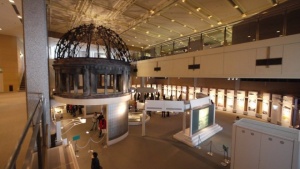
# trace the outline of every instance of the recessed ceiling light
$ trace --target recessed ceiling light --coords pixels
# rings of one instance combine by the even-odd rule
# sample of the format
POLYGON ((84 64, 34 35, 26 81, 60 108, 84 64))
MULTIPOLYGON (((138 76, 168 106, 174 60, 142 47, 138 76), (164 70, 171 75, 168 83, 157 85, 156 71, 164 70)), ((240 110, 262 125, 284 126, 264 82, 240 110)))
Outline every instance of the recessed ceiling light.
POLYGON ((177 3, 175 3, 175 6, 177 6, 177 3))
POLYGON ((22 19, 22 16, 18 15, 17 17, 21 19, 22 19))
POLYGON ((172 30, 169 31, 172 32, 172 30))
POLYGON ((134 30, 136 30, 135 26, 133 29, 134 30))
POLYGON ((154 11, 152 10, 149 11, 151 12, 149 13, 154 14, 154 11))
POLYGON ((247 15, 246 14, 242 14, 242 17, 246 17, 247 15))
POLYGON ((14 0, 9 0, 10 3, 15 3, 14 0))
MULTIPOLYGON (((275 32, 280 33, 280 31, 278 30, 275 32)), ((1 31, 1 27, 0 29, 1 31)))
POLYGON ((196 28, 194 31, 195 32, 197 32, 196 28))
POLYGON ((171 38, 168 38, 168 40, 171 40, 171 38))
POLYGON ((183 34, 180 34, 180 36, 183 36, 183 34))
POLYGON ((149 34, 149 31, 146 31, 147 34, 149 34))
POLYGON ((2 29, 3 28, 0 28, 0 32, 2 29))
POLYGON ((173 19, 170 21, 175 22, 175 20, 173 19))
POLYGON ((160 28, 160 26, 157 26, 157 28, 160 28))
POLYGON ((200 7, 195 10, 199 12, 201 9, 200 7))
POLYGON ((158 35, 159 38, 161 35, 158 35))
POLYGON ((186 27, 186 25, 183 25, 183 27, 186 27))
POLYGON ((208 19, 211 19, 212 16, 210 15, 209 14, 208 19))
POLYGON ((185 2, 185 0, 182 0, 182 2, 185 2))
POLYGON ((192 14, 192 12, 189 12, 189 14, 192 14))
POLYGON ((238 7, 238 5, 236 5, 233 7, 237 9, 238 7))
POLYGON ((221 25, 223 23, 220 21, 216 24, 221 25))
POLYGON ((211 25, 211 27, 214 27, 214 25, 211 25))

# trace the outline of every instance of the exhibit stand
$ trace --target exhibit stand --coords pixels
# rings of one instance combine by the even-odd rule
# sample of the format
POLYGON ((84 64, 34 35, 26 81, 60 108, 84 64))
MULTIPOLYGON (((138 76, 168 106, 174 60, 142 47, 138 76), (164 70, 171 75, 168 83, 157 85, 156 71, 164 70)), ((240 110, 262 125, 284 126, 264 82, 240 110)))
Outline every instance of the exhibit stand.
POLYGON ((217 104, 216 108, 219 110, 225 110, 224 101, 224 96, 225 90, 223 89, 218 89, 217 92, 217 104))
POLYGON ((292 117, 292 111, 293 97, 288 96, 284 96, 283 98, 282 105, 282 110, 281 121, 281 125, 285 127, 292 127, 291 121, 292 117))
MULTIPOLYGON (((204 141, 211 137, 223 129, 222 127, 215 123, 215 105, 211 104, 209 96, 207 96, 202 98, 191 100, 190 101, 190 109, 191 113, 190 120, 190 128, 183 127, 183 130, 173 135, 174 138, 192 147, 196 146, 200 144, 204 141)), ((184 120, 185 122, 185 117, 184 120)))
POLYGON ((276 124, 280 124, 281 119, 280 114, 281 116, 281 95, 273 94, 272 95, 271 113, 271 123, 276 124))
POLYGON ((247 110, 247 114, 251 116, 256 116, 257 108, 257 98, 258 92, 250 91, 248 93, 248 99, 247 110))
POLYGON ((209 96, 211 100, 212 100, 215 105, 216 101, 216 89, 212 88, 210 88, 209 91, 209 96))
POLYGON ((226 93, 227 91, 226 96, 226 111, 231 112, 233 112, 234 104, 234 90, 227 90, 226 93))
POLYGON ((237 100, 236 109, 236 113, 239 114, 244 114, 245 100, 245 91, 237 91, 237 97, 236 102, 237 100))
POLYGON ((268 123, 247 119, 242 119, 234 123, 232 131, 232 138, 231 165, 231 169, 300 169, 300 164, 299 160, 300 148, 299 146, 300 142, 300 131, 296 129, 292 128, 288 128, 268 123))
POLYGON ((270 112, 270 93, 263 93, 262 100, 262 119, 267 120, 269 116, 270 112))

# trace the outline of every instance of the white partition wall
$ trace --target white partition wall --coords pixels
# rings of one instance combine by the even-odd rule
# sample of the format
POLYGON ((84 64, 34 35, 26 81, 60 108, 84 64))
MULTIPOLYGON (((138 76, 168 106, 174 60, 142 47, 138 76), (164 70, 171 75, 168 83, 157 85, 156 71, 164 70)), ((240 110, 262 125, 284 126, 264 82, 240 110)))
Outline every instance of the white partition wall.
POLYGON ((299 130, 291 128, 288 128, 272 124, 244 118, 234 123, 232 132, 231 159, 231 163, 230 168, 233 169, 300 169, 299 159, 299 155, 300 151, 299 146, 299 130))
POLYGON ((188 90, 189 96, 188 100, 189 99, 190 100, 195 98, 194 93, 194 87, 189 87, 189 92, 188 90))
POLYGON ((248 94, 248 98, 247 111, 248 115, 253 116, 255 116, 257 111, 257 97, 258 93, 253 91, 249 91, 248 94))
POLYGON ((236 109, 236 113, 241 114, 245 113, 244 112, 245 102, 245 91, 242 91, 238 90, 237 93, 237 100, 236 109))
POLYGON ((219 110, 223 110, 225 107, 224 102, 225 104, 224 96, 225 98, 224 94, 225 96, 225 90, 223 89, 218 89, 217 92, 217 109, 219 110))
POLYGON ((271 113, 271 123, 276 124, 280 123, 281 119, 281 95, 273 94, 272 95, 271 113))
POLYGON ((289 96, 285 96, 283 97, 282 108, 281 125, 285 127, 290 127, 292 126, 291 122, 292 116, 292 111, 293 97, 289 96))
POLYGON ((262 119, 267 120, 269 116, 270 112, 270 93, 263 93, 262 100, 262 119))
POLYGON ((234 90, 226 90, 226 111, 232 112, 234 107, 234 90))
POLYGON ((209 90, 209 94, 210 98, 213 102, 215 105, 216 101, 216 89, 214 88, 210 88, 209 90))

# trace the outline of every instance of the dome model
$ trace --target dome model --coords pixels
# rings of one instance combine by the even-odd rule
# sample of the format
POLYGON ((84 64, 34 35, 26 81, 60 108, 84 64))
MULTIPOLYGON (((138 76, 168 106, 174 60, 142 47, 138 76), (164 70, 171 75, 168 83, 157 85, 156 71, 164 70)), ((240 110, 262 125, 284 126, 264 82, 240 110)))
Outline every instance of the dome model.
POLYGON ((57 44, 55 52, 55 59, 53 65, 55 72, 55 92, 54 94, 62 97, 81 98, 114 97, 126 94, 129 94, 130 62, 131 60, 129 51, 123 40, 113 31, 102 26, 97 27, 92 24, 88 25, 82 25, 72 29, 62 36, 57 44))

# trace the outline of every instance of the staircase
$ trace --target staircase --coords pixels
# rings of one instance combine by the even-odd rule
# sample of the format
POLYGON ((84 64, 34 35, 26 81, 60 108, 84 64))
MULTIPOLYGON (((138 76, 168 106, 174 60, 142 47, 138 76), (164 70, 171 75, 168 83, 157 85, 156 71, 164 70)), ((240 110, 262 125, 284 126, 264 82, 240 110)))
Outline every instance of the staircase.
POLYGON ((25 91, 26 89, 26 85, 25 80, 26 78, 25 77, 25 73, 24 71, 22 79, 20 84, 19 91, 25 91))

